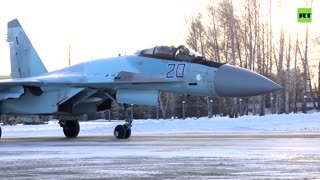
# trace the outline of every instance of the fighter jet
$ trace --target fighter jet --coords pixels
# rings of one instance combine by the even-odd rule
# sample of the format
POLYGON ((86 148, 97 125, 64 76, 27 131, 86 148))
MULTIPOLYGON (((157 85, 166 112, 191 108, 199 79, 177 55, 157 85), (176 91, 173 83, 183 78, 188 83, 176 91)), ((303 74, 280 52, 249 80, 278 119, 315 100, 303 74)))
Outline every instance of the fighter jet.
POLYGON ((115 126, 114 136, 119 139, 130 138, 131 130, 133 120, 127 110, 129 104, 147 105, 158 106, 159 92, 168 92, 180 94, 208 96, 235 97, 245 97, 258 95, 275 91, 281 89, 279 85, 267 78, 252 71, 227 64, 210 61, 194 52, 186 46, 158 46, 138 51, 134 55, 129 55, 93 60, 50 72, 48 72, 37 53, 17 19, 8 22, 8 33, 7 38, 10 48, 11 72, 11 79, 0 80, 0 113, 26 115, 36 114, 53 115, 59 117, 59 123, 66 137, 73 138, 78 136, 80 129, 79 123, 77 119, 80 115, 92 113, 110 109, 112 102, 122 104, 126 113, 124 124, 115 126))

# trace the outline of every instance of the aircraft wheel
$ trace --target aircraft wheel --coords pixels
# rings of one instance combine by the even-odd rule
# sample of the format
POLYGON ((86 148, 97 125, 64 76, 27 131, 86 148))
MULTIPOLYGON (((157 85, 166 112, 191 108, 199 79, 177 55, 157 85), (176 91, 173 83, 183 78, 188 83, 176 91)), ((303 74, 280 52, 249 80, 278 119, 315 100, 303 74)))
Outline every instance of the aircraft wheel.
MULTIPOLYGON (((114 136, 118 139, 122 139, 126 138, 127 134, 127 129, 125 125, 117 125, 114 130, 114 136)), ((131 135, 131 132, 130 133, 131 135)))
POLYGON ((2 132, 1 125, 0 128, 0 140, 1 138, 2 132))
POLYGON ((62 125, 63 129, 64 135, 69 138, 74 138, 78 136, 80 130, 80 126, 78 121, 76 120, 66 120, 65 122, 64 120, 63 127, 62 125))
POLYGON ((130 138, 131 134, 131 128, 127 128, 126 132, 126 136, 123 138, 127 139, 130 138))

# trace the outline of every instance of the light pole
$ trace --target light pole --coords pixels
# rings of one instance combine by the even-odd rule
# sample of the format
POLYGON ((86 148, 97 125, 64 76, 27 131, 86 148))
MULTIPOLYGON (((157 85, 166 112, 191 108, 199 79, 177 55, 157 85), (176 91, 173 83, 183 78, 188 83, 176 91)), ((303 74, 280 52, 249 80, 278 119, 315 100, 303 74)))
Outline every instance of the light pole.
POLYGON ((211 98, 209 101, 209 118, 212 118, 213 114, 212 108, 213 106, 213 101, 211 98))
POLYGON ((182 114, 184 120, 185 118, 185 101, 182 101, 182 114))
POLYGON ((108 113, 108 118, 107 118, 109 121, 110 123, 111 119, 111 109, 108 109, 106 115, 106 117, 108 113))
POLYGON ((239 106, 239 112, 240 116, 244 115, 242 113, 242 99, 240 97, 239 101, 240 105, 239 106))
POLYGON ((222 111, 222 101, 223 101, 222 97, 220 97, 219 102, 219 109, 220 117, 222 117, 223 116, 222 111))
POLYGON ((274 114, 274 103, 273 102, 274 98, 272 96, 270 100, 271 100, 271 114, 274 114))
POLYGON ((158 106, 156 108, 156 117, 158 121, 159 119, 159 103, 158 106))
POLYGON ((303 107, 303 113, 307 113, 307 97, 308 96, 304 95, 303 100, 304 100, 303 107))
POLYGON ((130 113, 131 119, 133 119, 133 106, 135 105, 131 104, 131 115, 130 113))

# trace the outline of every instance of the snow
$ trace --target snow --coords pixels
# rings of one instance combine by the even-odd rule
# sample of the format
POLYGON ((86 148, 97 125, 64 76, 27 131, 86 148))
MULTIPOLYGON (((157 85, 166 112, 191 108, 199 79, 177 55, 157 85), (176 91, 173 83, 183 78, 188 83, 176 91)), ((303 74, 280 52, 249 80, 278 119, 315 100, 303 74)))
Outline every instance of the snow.
MULTIPOLYGON (((194 118, 167 120, 154 120, 150 119, 144 120, 134 120, 132 130, 133 134, 147 134, 156 133, 160 134, 173 133, 198 132, 256 132, 267 131, 271 132, 292 131, 320 131, 320 113, 312 113, 310 114, 274 114, 263 116, 243 116, 238 118, 218 117, 208 118, 204 117, 198 119, 194 118)), ((56 137, 64 136, 62 130, 57 121, 50 121, 49 124, 43 125, 26 125, 6 126, 2 126, 2 138, 19 137, 37 137, 58 136, 56 137)), ((106 120, 95 120, 97 121, 80 122, 81 129, 80 132, 80 136, 103 135, 112 135, 115 126, 124 123, 123 121, 114 121, 110 122, 106 120)))
MULTIPOLYGON (((113 121, 99 120, 87 122, 80 122, 81 128, 79 136, 85 138, 69 139, 65 138, 57 120, 51 121, 45 125, 28 125, 2 126, 3 138, 9 138, 1 143, 0 154, 0 174, 5 178, 25 179, 30 174, 39 179, 57 179, 57 175, 62 178, 79 179, 79 174, 86 174, 87 179, 112 178, 123 179, 124 175, 130 179, 141 178, 153 179, 153 176, 162 179, 168 178, 168 174, 179 177, 179 179, 189 179, 198 173, 210 175, 214 172, 214 177, 203 176, 203 178, 214 179, 217 172, 221 179, 258 179, 262 177, 289 179, 315 179, 319 176, 320 144, 318 135, 308 139, 308 134, 320 134, 320 113, 312 113, 310 114, 290 114, 258 116, 245 116, 237 118, 220 117, 206 118, 189 118, 185 120, 180 119, 172 120, 135 120, 132 129, 132 137, 128 140, 117 140, 112 136, 115 125, 123 124, 123 121, 113 121), (57 138, 32 138, 25 141, 23 137, 59 137, 57 138), (257 136, 266 133, 272 136, 257 136), (292 130, 295 135, 290 136, 292 130), (278 139, 276 135, 283 135, 278 139), (227 135, 236 134, 231 137, 227 135)), ((194 179, 199 179, 199 176, 194 176, 194 179)))

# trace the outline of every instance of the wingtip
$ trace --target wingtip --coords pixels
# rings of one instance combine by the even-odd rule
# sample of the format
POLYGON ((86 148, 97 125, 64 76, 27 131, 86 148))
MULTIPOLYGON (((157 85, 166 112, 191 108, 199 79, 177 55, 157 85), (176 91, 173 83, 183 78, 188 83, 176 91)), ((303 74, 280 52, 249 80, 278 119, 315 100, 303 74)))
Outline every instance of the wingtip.
POLYGON ((17 27, 21 27, 21 26, 18 20, 17 19, 13 19, 15 20, 10 20, 12 21, 8 22, 8 28, 17 27))

